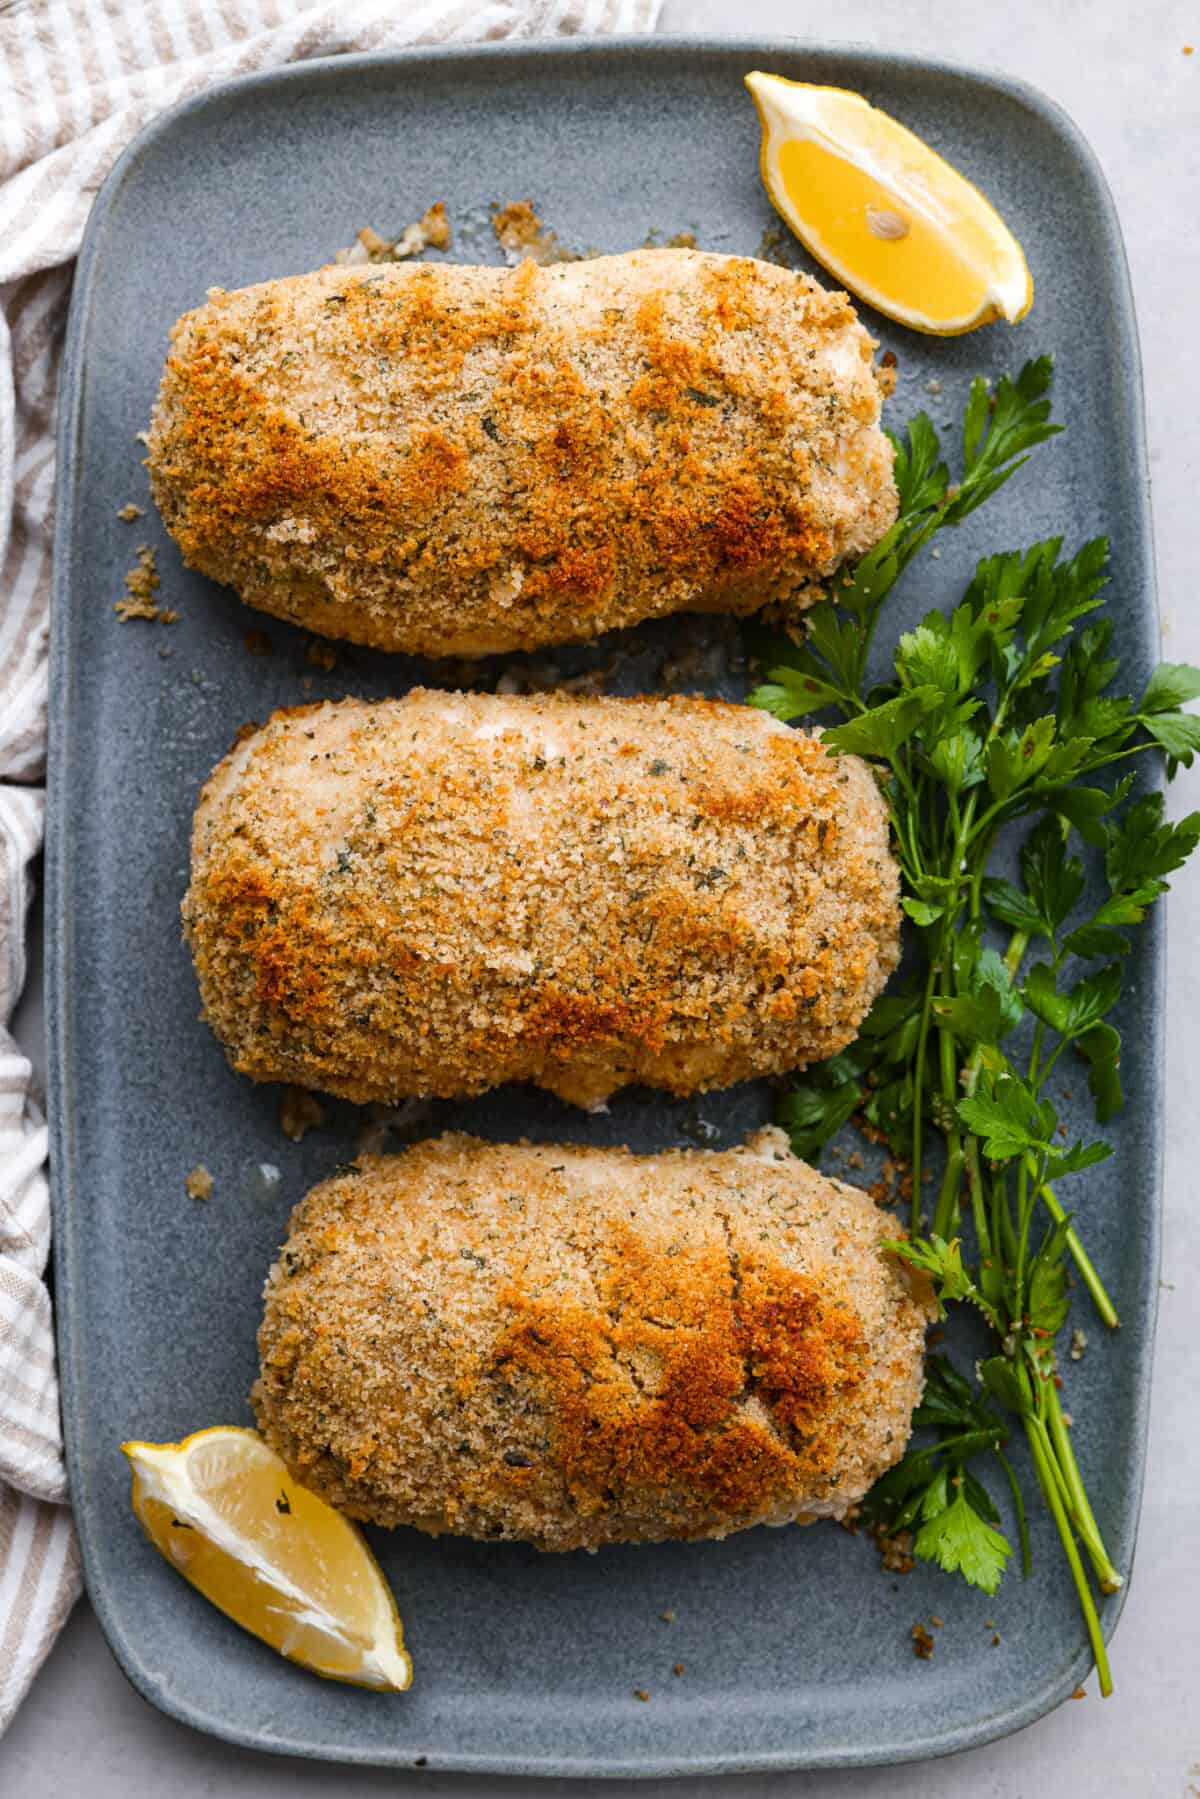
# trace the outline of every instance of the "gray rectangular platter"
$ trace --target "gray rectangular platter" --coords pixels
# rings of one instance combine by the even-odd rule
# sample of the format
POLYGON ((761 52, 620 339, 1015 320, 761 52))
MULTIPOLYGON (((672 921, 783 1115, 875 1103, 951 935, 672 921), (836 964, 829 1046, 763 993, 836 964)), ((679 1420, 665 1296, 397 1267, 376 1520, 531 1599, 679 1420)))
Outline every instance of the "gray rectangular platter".
MULTIPOLYGON (((1156 657, 1157 637, 1137 343, 1120 237, 1101 173, 1069 121, 1030 89, 941 65, 794 43, 663 40, 517 46, 335 61, 250 79, 184 105, 144 131, 110 178, 92 215, 76 281, 62 413, 54 635, 48 872, 57 1305, 70 1474, 91 1596, 113 1649, 137 1689, 173 1716, 244 1745, 345 1761, 534 1774, 651 1775, 872 1763, 950 1752, 1029 1723, 1073 1690, 1088 1662, 1063 1558, 1038 1520, 1033 1581, 1012 1574, 995 1602, 924 1566, 905 1579, 884 1575, 870 1541, 827 1527, 565 1557, 398 1532, 373 1538, 404 1615, 418 1676, 409 1696, 381 1697, 315 1680, 274 1657, 189 1590, 145 1542, 129 1510, 123 1437, 170 1438, 212 1422, 247 1422, 260 1287, 294 1201, 355 1151, 363 1117, 342 1105, 298 1147, 280 1136, 277 1092, 236 1079, 204 1026, 177 920, 198 787, 242 723, 309 696, 399 692, 431 672, 399 657, 345 650, 331 673, 306 661, 304 638, 185 571, 155 516, 119 523, 124 502, 148 503, 141 444, 171 323, 214 283, 233 287, 320 265, 363 224, 398 229, 440 197, 459 231, 452 259, 496 259, 485 204, 530 195, 566 244, 617 250, 692 225, 705 249, 753 253, 773 218, 757 179, 757 124, 740 78, 752 66, 860 90, 904 119, 985 186, 1025 243, 1039 292, 1029 321, 943 342, 879 328, 901 360, 893 422, 929 405, 938 423, 958 419, 968 378, 1053 349, 1065 435, 910 577, 892 604, 885 635, 956 596, 979 554, 1063 531, 1072 545, 1103 529, 1113 533, 1119 644, 1135 683, 1156 657), (117 624, 112 607, 139 541, 154 544, 177 625, 117 624), (909 1630, 932 1613, 945 1618, 933 1662, 914 1660, 909 1630), (216 1175, 210 1204, 185 1197, 185 1174, 201 1161, 216 1175), (262 625, 274 649, 252 658, 243 637, 262 625)), ((1130 1566, 1140 1497, 1158 1258, 1162 940, 1156 925, 1139 948, 1123 1008, 1128 1102, 1111 1162, 1087 1179, 1087 1232, 1126 1325, 1068 1372, 1079 1454, 1118 1565, 1130 1566)), ((435 1109, 418 1127, 632 1144, 734 1143, 771 1109, 766 1089, 752 1086, 686 1103, 631 1092, 591 1119, 523 1089, 435 1109)), ((701 668, 698 684, 736 696, 744 677, 704 653, 731 632, 678 619, 639 632, 616 689, 653 688, 670 660, 701 668)), ((612 643, 553 658, 563 671, 607 660, 612 643)))

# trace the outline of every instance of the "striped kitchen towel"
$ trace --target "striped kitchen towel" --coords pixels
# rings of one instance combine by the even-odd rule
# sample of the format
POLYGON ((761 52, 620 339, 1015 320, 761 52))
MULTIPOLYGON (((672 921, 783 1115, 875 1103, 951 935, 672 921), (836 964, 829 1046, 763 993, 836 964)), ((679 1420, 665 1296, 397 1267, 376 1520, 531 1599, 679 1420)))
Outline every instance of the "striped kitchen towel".
POLYGON ((31 1091, 32 1070, 7 1031, 23 984, 30 872, 42 835, 56 385, 75 254, 93 197, 120 151, 155 112, 217 81, 301 59, 422 44, 654 29, 658 0, 127 0, 0 0, 0 1731, 4 1730, 79 1593, 80 1571, 62 1459, 50 1300, 43 1279, 50 1246, 45 1124, 31 1091))

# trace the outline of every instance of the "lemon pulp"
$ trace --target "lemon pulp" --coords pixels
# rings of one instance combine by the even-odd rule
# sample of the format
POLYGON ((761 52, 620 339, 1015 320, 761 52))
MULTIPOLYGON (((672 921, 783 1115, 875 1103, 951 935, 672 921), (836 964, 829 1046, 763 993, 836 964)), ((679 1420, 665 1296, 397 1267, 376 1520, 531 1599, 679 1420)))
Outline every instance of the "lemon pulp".
POLYGON ((987 299, 988 283, 969 262, 905 202, 836 152, 814 142, 791 140, 780 146, 778 163, 788 196, 801 196, 819 186, 822 191, 821 245, 840 266, 860 271, 864 285, 887 293, 904 308, 919 309, 932 287, 949 316, 973 313, 987 299), (891 221, 903 228, 897 234, 891 221))
POLYGON ((1032 303, 1032 283, 1020 247, 994 208, 965 178, 899 122, 850 91, 792 82, 756 72, 746 78, 762 124, 762 176, 773 205, 813 255, 853 292, 887 315, 920 330, 949 336, 1001 316, 1015 322, 1032 303))
POLYGON ((133 1508, 151 1541, 181 1574, 222 1611, 284 1656, 325 1677, 383 1689, 403 1690, 410 1684, 412 1671, 391 1593, 357 1526, 291 1479, 284 1464, 254 1431, 219 1426, 172 1444, 128 1443, 122 1446, 134 1470, 133 1508))

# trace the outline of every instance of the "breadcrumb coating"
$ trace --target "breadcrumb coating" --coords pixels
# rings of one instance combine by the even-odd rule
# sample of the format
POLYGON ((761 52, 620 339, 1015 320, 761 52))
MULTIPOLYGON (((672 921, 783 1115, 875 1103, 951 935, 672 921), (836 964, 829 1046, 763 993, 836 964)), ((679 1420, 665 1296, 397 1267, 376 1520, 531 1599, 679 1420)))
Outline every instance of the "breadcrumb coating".
POLYGON ((259 608, 323 634, 430 656, 473 655, 571 641, 680 609, 747 614, 770 603, 799 610, 815 597, 814 582, 875 544, 897 515, 891 450, 879 427, 881 393, 890 381, 846 295, 768 263, 679 249, 654 249, 549 267, 388 266, 358 270, 336 267, 231 293, 220 289, 176 324, 148 442, 153 495, 186 560, 259 608))
POLYGON ((286 1242, 267 1280, 255 1404, 260 1430, 302 1483, 359 1519, 489 1539, 524 1539, 547 1551, 673 1538, 719 1537, 748 1526, 841 1517, 903 1453, 922 1386, 923 1331, 935 1312, 927 1282, 880 1248, 900 1227, 860 1191, 827 1179, 792 1156, 782 1132, 767 1129, 738 1150, 631 1156, 626 1150, 494 1145, 452 1134, 393 1157, 372 1157, 312 1190, 293 1213, 286 1242))
POLYGON ((884 805, 868 768, 751 708, 690 698, 626 699, 552 694, 515 697, 414 690, 401 700, 316 705, 281 712, 238 743, 207 783, 195 818, 191 884, 182 909, 206 1015, 239 1072, 366 1101, 473 1094, 506 1081, 529 1080, 579 1105, 595 1105, 632 1080, 683 1093, 801 1067, 846 1045, 898 960, 899 911, 884 805))

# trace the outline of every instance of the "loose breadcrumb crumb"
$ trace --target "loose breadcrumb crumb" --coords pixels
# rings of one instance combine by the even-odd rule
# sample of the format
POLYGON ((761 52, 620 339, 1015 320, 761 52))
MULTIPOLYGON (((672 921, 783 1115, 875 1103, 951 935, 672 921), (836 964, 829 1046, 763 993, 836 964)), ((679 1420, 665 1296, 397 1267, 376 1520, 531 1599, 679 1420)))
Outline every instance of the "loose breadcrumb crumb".
POLYGON ((211 1197, 214 1187, 214 1177, 205 1165, 201 1164, 193 1168, 186 1177, 186 1190, 189 1198, 198 1201, 208 1201, 211 1197))
POLYGON ((138 561, 126 574, 124 582, 126 592, 125 598, 115 603, 114 609, 121 623, 134 619, 143 619, 170 624, 177 620, 179 612, 162 607, 155 597, 160 584, 155 552, 151 546, 144 544, 138 547, 138 561))
POLYGON ((312 1092, 297 1086, 287 1086, 280 1104, 279 1122, 281 1130, 293 1143, 302 1141, 308 1130, 322 1125, 326 1116, 323 1106, 312 1092))
POLYGON ((935 1640, 922 1623, 918 1622, 912 1628, 913 1651, 915 1658, 923 1660, 931 1660, 934 1654, 935 1646, 935 1640))
POLYGON ((452 236, 444 202, 439 201, 427 208, 420 218, 408 226, 394 239, 386 238, 369 225, 358 229, 355 243, 336 251, 333 260, 339 265, 404 261, 420 254, 428 247, 444 250, 451 246, 452 236))
POLYGON ((672 1669, 673 1675, 677 1678, 682 1676, 685 1671, 685 1664, 679 1663, 675 1663, 672 1669))
POLYGON ((132 502, 128 502, 119 509, 116 516, 124 522, 132 522, 139 518, 145 516, 145 509, 132 502))
POLYGON ((1071 1360, 1078 1361, 1082 1359, 1087 1349, 1089 1340, 1087 1333, 1082 1328, 1076 1327, 1072 1333, 1069 1352, 1071 1360))
POLYGON ((402 260, 420 252, 427 247, 446 249, 451 245, 451 234, 444 203, 438 202, 428 208, 419 220, 407 227, 392 247, 392 260, 402 260))
POLYGON ((649 1701, 650 1695, 649 1690, 643 1689, 634 1689, 634 1695, 639 1701, 644 1703, 649 1701))
POLYGON ((546 227, 529 199, 510 202, 494 209, 493 230, 507 261, 513 266, 526 260, 542 266, 581 259, 579 253, 561 244, 556 231, 546 227))
POLYGON ((659 228, 652 228, 642 241, 642 248, 699 248, 696 233, 693 229, 682 229, 669 236, 665 236, 659 228))
POLYGON ((874 1539, 879 1550, 883 1569, 889 1573, 908 1574, 914 1569, 915 1561, 912 1552, 913 1534, 906 1530, 890 1533, 881 1525, 871 1527, 870 1534, 874 1539))
POLYGON ((674 1622, 676 1617, 676 1612, 669 1608, 660 1613, 662 1621, 669 1624, 674 1622))
POLYGON ((944 1625, 944 1619, 936 1615, 931 1615, 930 1622, 934 1629, 941 1629, 944 1625))
POLYGON ((369 226, 359 229, 356 235, 359 242, 366 250, 370 258, 374 259, 386 257, 390 257, 392 245, 369 226))

